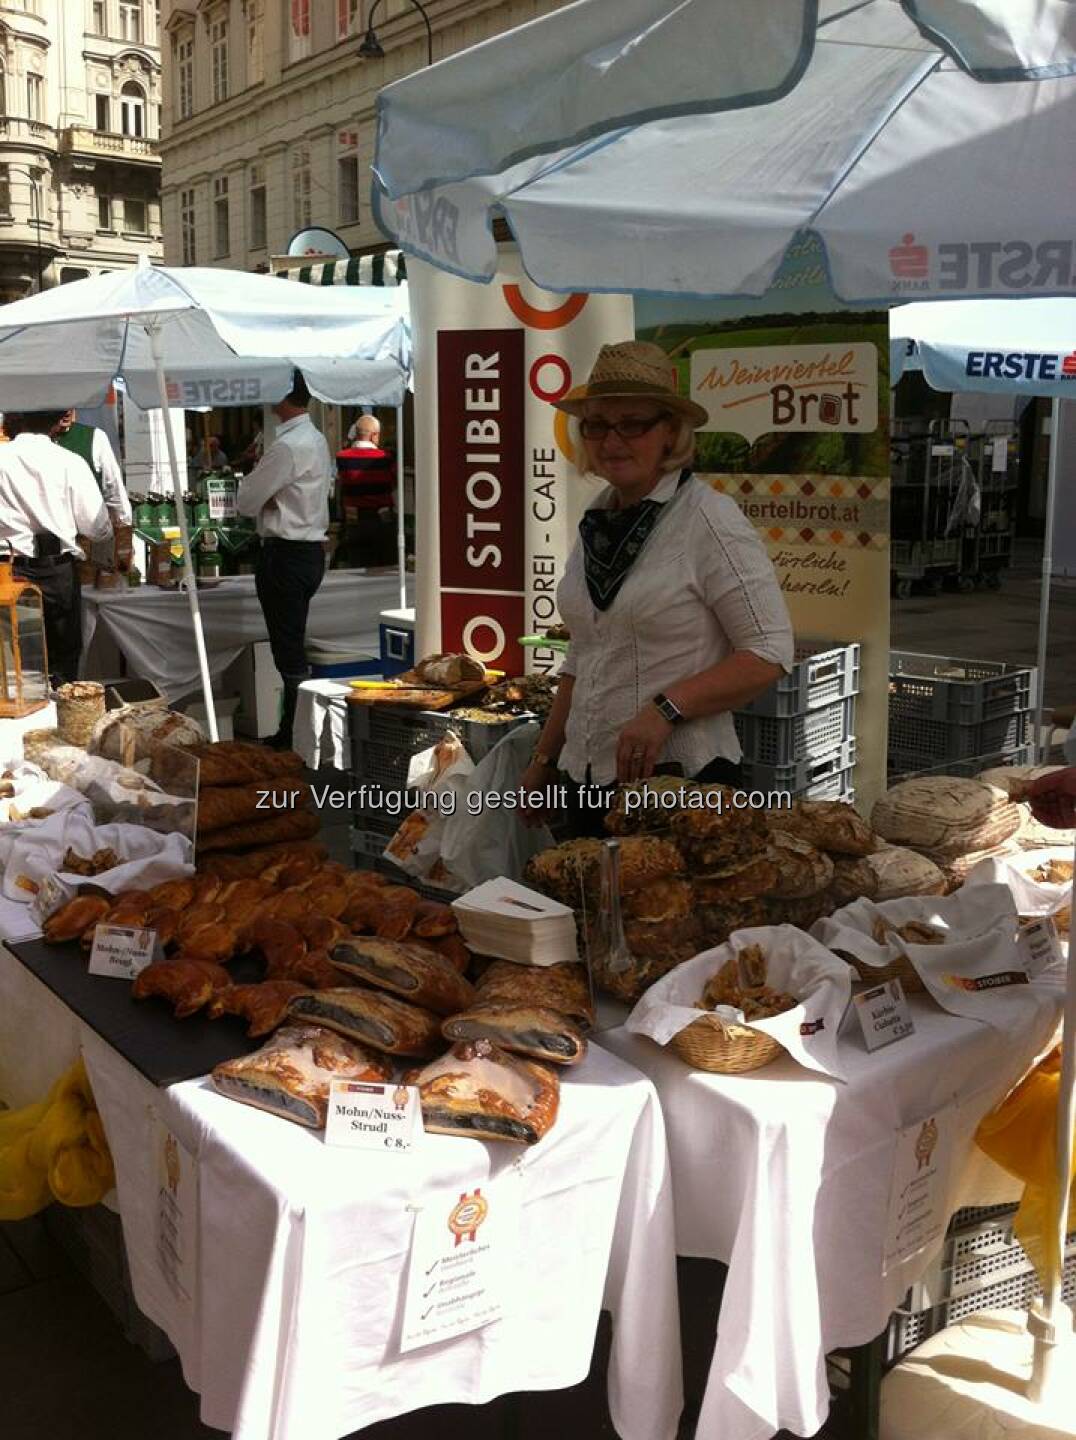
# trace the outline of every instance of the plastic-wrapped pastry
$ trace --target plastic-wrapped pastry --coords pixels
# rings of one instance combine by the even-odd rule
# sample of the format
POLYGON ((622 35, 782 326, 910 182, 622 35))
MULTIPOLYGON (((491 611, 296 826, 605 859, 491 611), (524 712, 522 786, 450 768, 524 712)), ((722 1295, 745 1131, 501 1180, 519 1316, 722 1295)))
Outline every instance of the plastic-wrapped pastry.
POLYGON ((553 1009, 501 1001, 479 1001, 468 1009, 447 1019, 442 1026, 442 1034, 452 1041, 485 1039, 506 1050, 556 1064, 571 1065, 579 1062, 586 1054, 587 1042, 582 1030, 566 1016, 553 1009))
POLYGON ((440 1017, 382 992, 342 986, 338 989, 323 990, 297 996, 289 1003, 289 1014, 296 1020, 325 1026, 362 1043, 391 1054, 425 1057, 436 1053, 441 1044, 440 1017))
POLYGON ((391 1076, 391 1065, 381 1056, 333 1032, 316 1026, 291 1026, 278 1031, 274 1037, 254 1053, 217 1065, 212 1072, 212 1084, 224 1095, 317 1130, 325 1125, 331 1084, 334 1079, 376 1083, 384 1082, 391 1076))
POLYGON ((369 937, 354 936, 334 946, 330 953, 331 960, 345 975, 397 994, 417 1005, 445 1016, 466 1008, 474 998, 474 990, 448 959, 421 946, 369 937))
POLYGON ((492 1140, 503 1140, 530 1145, 537 1143, 554 1124, 559 1106, 559 1080, 555 1071, 546 1065, 511 1055, 484 1039, 457 1042, 447 1054, 423 1068, 406 1073, 405 1082, 418 1086, 425 1128, 428 1132, 492 1140))

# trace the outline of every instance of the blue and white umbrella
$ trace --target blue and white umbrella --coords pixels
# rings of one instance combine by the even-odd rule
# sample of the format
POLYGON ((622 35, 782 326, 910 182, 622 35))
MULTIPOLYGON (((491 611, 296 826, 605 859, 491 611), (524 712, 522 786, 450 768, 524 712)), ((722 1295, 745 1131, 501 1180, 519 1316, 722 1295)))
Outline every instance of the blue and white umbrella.
POLYGON ((531 279, 547 289, 735 296, 764 294, 796 235, 813 230, 823 242, 833 293, 842 300, 887 305, 918 298, 1076 293, 1076 187, 1068 184, 1076 124, 1076 6, 1063 0, 787 0, 583 0, 387 87, 379 97, 375 198, 379 224, 405 250, 461 275, 488 282, 498 267, 492 221, 507 219, 531 279))

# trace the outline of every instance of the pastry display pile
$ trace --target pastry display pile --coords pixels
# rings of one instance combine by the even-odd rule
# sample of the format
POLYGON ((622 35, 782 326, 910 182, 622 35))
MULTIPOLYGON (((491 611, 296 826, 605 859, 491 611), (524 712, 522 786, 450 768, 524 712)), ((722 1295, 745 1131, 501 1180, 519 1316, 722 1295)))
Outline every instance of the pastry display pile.
POLYGON ((794 1008, 799 1002, 791 995, 776 990, 767 984, 767 959, 761 947, 752 944, 729 959, 707 983, 695 1007, 711 1012, 720 1007, 730 1007, 740 1012, 747 1021, 771 1018, 794 1008))
POLYGON ((883 887, 874 866, 877 837, 852 806, 838 802, 795 801, 788 807, 768 811, 734 808, 728 788, 662 778, 623 788, 605 826, 619 841, 619 885, 625 940, 632 960, 627 969, 610 966, 600 905, 603 841, 592 839, 568 841, 532 857, 523 875, 528 884, 575 909, 581 935, 585 936, 597 985, 629 1004, 677 964, 726 940, 736 929, 787 922, 807 929, 816 920, 858 897, 877 898, 883 887))

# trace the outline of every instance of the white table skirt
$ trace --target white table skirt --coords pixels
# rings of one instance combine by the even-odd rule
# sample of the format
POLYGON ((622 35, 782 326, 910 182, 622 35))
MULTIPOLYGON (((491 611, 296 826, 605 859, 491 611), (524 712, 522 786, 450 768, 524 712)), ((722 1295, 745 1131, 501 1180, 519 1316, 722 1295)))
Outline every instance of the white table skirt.
POLYGON ((346 683, 330 679, 308 680, 301 685, 294 719, 293 746, 310 769, 316 770, 324 765, 343 771, 351 769, 348 720, 348 696, 353 693, 346 683))
MULTIPOLYGON (((187 595, 144 585, 135 589, 100 591, 88 588, 83 591, 83 648, 88 652, 97 624, 103 624, 126 658, 132 674, 153 681, 171 702, 200 688, 200 677, 187 595)), ((308 641, 344 639, 375 656, 379 653, 379 612, 399 604, 399 580, 395 571, 373 574, 356 571, 328 571, 311 604, 307 629, 308 641)), ((252 575, 225 578, 217 587, 198 591, 211 675, 215 682, 246 646, 268 638, 252 575)))
POLYGON ((317 1134, 221 1097, 203 1080, 157 1090, 84 1024, 6 949, 0 945, 0 1098, 14 1107, 32 1102, 83 1052, 115 1162, 119 1205, 136 1300, 178 1348, 187 1383, 200 1394, 202 1419, 242 1440, 331 1440, 393 1415, 443 1403, 483 1403, 506 1392, 565 1388, 588 1374, 600 1307, 611 1310, 614 1330, 608 1381, 611 1414, 622 1440, 673 1440, 683 1405, 671 1190, 660 1105, 650 1082, 599 1048, 564 1081, 558 1124, 534 1149, 427 1135, 410 1155, 392 1158, 328 1148, 317 1134), (510 1315, 483 1330, 404 1355, 396 1345, 414 1206, 433 1191, 487 1185, 514 1163, 522 1167, 522 1241, 510 1315), (155 1113, 199 1160, 198 1281, 193 1304, 183 1304, 167 1285, 155 1261, 157 1182, 152 1138, 155 1113))
POLYGON ((937 1251, 937 1246, 882 1276, 882 1257, 897 1131, 958 1097, 961 1138, 951 1177, 950 1210, 972 1202, 963 1179, 978 1123, 1054 1038, 1060 1007, 1047 1003, 1006 1041, 985 1025, 946 1014, 925 997, 911 997, 916 1035, 869 1055, 858 1037, 842 1032, 847 1085, 814 1076, 786 1057, 751 1075, 721 1076, 692 1070, 671 1051, 617 1027, 600 1034, 599 1042, 652 1078, 662 1099, 674 1184, 677 1253, 720 1260, 729 1265, 716 1343, 697 1433, 700 1440, 765 1440, 781 1428, 811 1436, 825 1423, 830 1403, 824 1355, 835 1348, 868 1343, 883 1330, 891 1313, 937 1251))

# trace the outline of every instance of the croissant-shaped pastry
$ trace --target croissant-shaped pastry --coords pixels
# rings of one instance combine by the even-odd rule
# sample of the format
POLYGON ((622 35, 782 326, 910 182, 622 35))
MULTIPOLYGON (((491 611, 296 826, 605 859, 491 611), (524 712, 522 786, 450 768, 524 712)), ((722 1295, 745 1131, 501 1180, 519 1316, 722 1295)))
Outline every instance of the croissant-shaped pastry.
POLYGON ((297 918, 293 923, 311 950, 328 951, 335 945, 346 939, 350 933, 347 927, 339 921, 319 914, 313 914, 297 918))
POLYGON ((435 950, 450 960, 459 973, 466 974, 472 963, 472 954, 459 934, 451 934, 436 938, 422 938, 421 944, 435 950))
POLYGON ((335 919, 339 918, 347 907, 350 898, 346 887, 338 880, 332 877, 326 877, 303 887, 302 893, 308 900, 312 913, 335 919))
POLYGON ((307 951, 307 944, 296 927, 284 921, 258 916, 245 927, 241 934, 240 943, 245 949, 259 951, 269 963, 283 965, 301 959, 307 951))
POLYGON ((438 902, 422 900, 416 912, 411 932, 414 936, 422 938, 436 938, 458 933, 458 924, 455 914, 449 905, 438 902))
POLYGON ((279 884, 284 888, 300 886, 321 871, 321 863, 314 855, 301 855, 289 861, 282 868, 278 876, 279 884))
POLYGON ((43 938, 50 943, 61 943, 79 938, 86 931, 97 924, 112 907, 110 899, 96 895, 76 896, 44 922, 43 938))
POLYGON ((259 910, 260 915, 282 921, 289 921, 314 912, 309 898, 302 890, 290 889, 279 893, 270 897, 259 910))
POLYGON ((344 883, 350 894, 355 894, 361 891, 384 889, 389 885, 388 877, 377 871, 366 869, 348 870, 342 878, 344 883))
POLYGON ((181 943, 186 935, 208 924, 219 923, 225 920, 225 907, 215 903, 207 903, 199 905, 190 904, 183 910, 178 931, 178 937, 181 943))
POLYGON ((253 1039, 276 1030, 286 1018, 288 1001, 305 989, 302 984, 286 979, 265 981, 258 984, 230 985, 216 992, 209 1003, 208 1015, 211 1020, 227 1015, 236 1016, 248 1021, 247 1035, 253 1039))
POLYGON ((318 990, 335 988, 347 983, 357 983, 346 979, 334 965, 324 951, 311 951, 299 958, 290 960, 269 960, 266 972, 266 979, 271 981, 286 980, 297 982, 307 989, 318 990))
POLYGON ((177 934, 181 917, 181 911, 166 907, 160 907, 149 911, 146 917, 145 926, 155 931, 163 948, 173 944, 177 934))
POLYGON ((268 896, 272 894, 272 888, 266 881, 250 878, 225 883, 216 898, 227 914, 229 922, 241 927, 247 922, 259 914, 268 896))
POLYGON ((401 886, 389 886, 380 893, 378 905, 378 916, 373 932, 380 938, 390 940, 402 940, 409 934, 422 901, 417 891, 401 886))
POLYGON ((191 903, 195 905, 209 903, 217 899, 225 883, 221 878, 215 875, 203 873, 194 876, 194 890, 191 903))
POLYGON ((371 933, 377 926, 383 907, 381 897, 386 891, 366 887, 351 894, 346 907, 340 918, 349 929, 356 933, 371 933))
POLYGON ((195 889, 195 882, 193 878, 183 878, 164 882, 152 888, 149 893, 150 898, 155 906, 162 906, 182 910, 192 902, 195 889))
POLYGON ((132 986, 132 997, 139 1000, 156 996, 172 1003, 176 1018, 185 1018, 195 1013, 207 1004, 215 992, 230 985, 229 973, 219 965, 199 959, 192 959, 180 955, 175 958, 154 963, 143 969, 135 979, 132 986))
POLYGON ((181 950, 188 955, 223 964, 235 955, 238 947, 238 933, 236 928, 223 922, 210 922, 186 931, 181 931, 178 940, 181 950))

